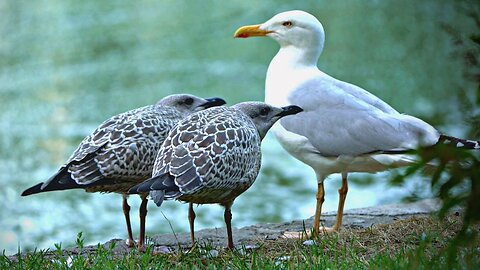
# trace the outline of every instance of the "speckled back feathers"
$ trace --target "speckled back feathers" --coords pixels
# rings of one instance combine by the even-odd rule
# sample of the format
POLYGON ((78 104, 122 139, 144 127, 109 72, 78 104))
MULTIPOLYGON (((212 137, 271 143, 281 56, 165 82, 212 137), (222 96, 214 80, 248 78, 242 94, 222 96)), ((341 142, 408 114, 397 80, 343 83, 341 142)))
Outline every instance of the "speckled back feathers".
POLYGON ((148 178, 151 174, 154 160, 159 147, 166 137, 169 131, 183 116, 179 111, 171 107, 156 105, 150 105, 117 115, 104 122, 90 135, 83 140, 77 149, 67 161, 72 178, 78 183, 85 184, 90 184, 102 178, 108 178, 118 180, 140 180, 148 178))
POLYGON ((261 139, 255 126, 251 119, 242 112, 233 108, 217 107, 193 114, 179 122, 171 131, 158 154, 154 167, 153 176, 168 174, 174 177, 175 184, 179 187, 179 191, 166 194, 165 198, 178 198, 198 203, 218 203, 230 201, 247 189, 254 181, 259 171, 261 158, 260 147, 261 139))

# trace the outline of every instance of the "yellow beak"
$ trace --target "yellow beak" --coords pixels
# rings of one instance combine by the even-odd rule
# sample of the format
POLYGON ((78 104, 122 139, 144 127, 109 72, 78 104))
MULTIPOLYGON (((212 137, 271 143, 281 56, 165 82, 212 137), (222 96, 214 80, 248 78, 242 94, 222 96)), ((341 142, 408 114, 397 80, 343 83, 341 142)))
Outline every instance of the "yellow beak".
POLYGON ((234 38, 246 38, 256 36, 265 36, 270 33, 272 31, 262 30, 258 28, 262 25, 258 24, 260 25, 253 25, 243 26, 237 29, 234 35, 234 38))

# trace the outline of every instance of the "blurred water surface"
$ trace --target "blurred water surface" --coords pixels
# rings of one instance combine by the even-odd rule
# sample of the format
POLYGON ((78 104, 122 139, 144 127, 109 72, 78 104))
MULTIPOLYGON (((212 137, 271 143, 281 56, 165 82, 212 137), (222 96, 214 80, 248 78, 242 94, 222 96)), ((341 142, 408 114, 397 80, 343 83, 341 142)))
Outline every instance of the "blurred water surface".
MULTIPOLYGON (((270 39, 235 40, 232 36, 236 28, 246 24, 261 23, 280 11, 302 9, 316 15, 324 25, 327 37, 325 49, 319 64, 320 68, 333 76, 358 84, 387 101, 400 111, 418 116, 460 137, 464 126, 456 112, 455 94, 462 86, 461 62, 450 56, 453 50, 450 38, 440 27, 442 22, 467 33, 472 26, 462 13, 457 10, 453 1, 341 1, 306 1, 294 4, 289 1, 264 1, 255 3, 247 1, 57 1, 53 0, 35 1, 0 1, 0 202, 0 249, 13 254, 19 246, 23 249, 48 248, 61 241, 64 246, 72 245, 77 232, 83 231, 88 244, 126 236, 120 194, 91 194, 80 191, 51 192, 27 197, 20 197, 21 190, 49 178, 68 157, 82 139, 105 119, 115 114, 154 102, 167 94, 187 92, 206 97, 221 96, 231 104, 248 100, 263 100, 264 77, 269 62, 277 50, 277 45, 270 39)), ((261 222, 276 222, 309 217, 313 214, 316 182, 312 171, 283 151, 273 137, 269 136, 264 141, 264 156, 261 174, 252 188, 237 199, 233 209, 233 224, 238 227, 261 222)), ((389 173, 375 175, 353 174, 346 209, 400 201, 403 196, 425 186, 415 181, 408 187, 389 187, 386 183, 389 173)), ((170 201, 159 209, 150 204, 146 230, 149 235, 173 231, 188 231, 187 205, 170 201)), ((224 226, 221 206, 206 206, 197 208, 197 229, 224 226)), ((338 176, 331 176, 327 184, 325 211, 336 210, 338 176)), ((138 233, 138 197, 131 197, 134 232, 138 233)))

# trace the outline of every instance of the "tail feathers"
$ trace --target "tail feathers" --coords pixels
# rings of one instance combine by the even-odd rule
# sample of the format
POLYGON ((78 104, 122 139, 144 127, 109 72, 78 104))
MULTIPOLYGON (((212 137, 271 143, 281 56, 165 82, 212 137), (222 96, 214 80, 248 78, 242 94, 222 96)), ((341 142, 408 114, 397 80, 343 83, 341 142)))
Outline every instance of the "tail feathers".
POLYGON ((63 166, 54 176, 52 176, 49 180, 45 182, 40 183, 29 188, 22 192, 21 196, 26 196, 38 193, 40 193, 49 191, 62 190, 80 188, 85 188, 85 185, 80 185, 72 179, 67 166, 63 166))
POLYGON ((150 191, 150 188, 152 184, 156 181, 156 178, 150 178, 152 179, 145 180, 145 181, 141 183, 136 185, 129 189, 128 194, 138 194, 142 192, 146 192, 150 191))
POLYGON ((150 199, 152 199, 159 208, 165 199, 165 193, 174 194, 178 194, 179 190, 178 186, 175 184, 173 176, 167 173, 163 173, 159 175, 151 178, 131 188, 128 193, 131 194, 137 194, 143 192, 149 192, 150 199))
POLYGON ((470 140, 457 138, 455 137, 444 135, 440 135, 440 137, 437 143, 438 144, 442 143, 443 144, 454 144, 457 148, 470 149, 480 149, 480 141, 470 140))
MULTIPOLYGON (((436 145, 443 144, 448 144, 455 145, 455 147, 465 149, 475 150, 476 149, 480 150, 480 141, 471 140, 463 139, 445 135, 440 135, 440 136, 436 145)), ((413 150, 411 149, 392 149, 394 150, 389 150, 377 151, 369 153, 370 154, 374 153, 383 154, 407 154, 413 150)))
POLYGON ((174 177, 169 174, 165 173, 151 178, 131 188, 128 193, 131 194, 137 194, 141 192, 149 192, 155 190, 162 190, 166 192, 178 191, 178 186, 176 186, 174 181, 174 177))
POLYGON ((150 191, 149 195, 151 199, 152 199, 157 206, 158 207, 160 207, 162 204, 165 198, 165 191, 163 190, 152 190, 154 191, 150 191))
POLYGON ((26 196, 38 193, 44 192, 41 188, 41 187, 44 183, 42 182, 38 184, 31 187, 27 189, 22 192, 21 196, 26 196))

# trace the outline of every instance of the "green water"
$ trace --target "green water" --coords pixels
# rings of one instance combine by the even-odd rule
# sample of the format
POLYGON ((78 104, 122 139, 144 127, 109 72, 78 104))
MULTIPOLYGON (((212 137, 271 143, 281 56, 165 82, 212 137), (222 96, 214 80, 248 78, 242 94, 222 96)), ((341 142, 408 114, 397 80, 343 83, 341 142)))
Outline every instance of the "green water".
MULTIPOLYGON (((456 109, 455 94, 464 86, 461 61, 454 56, 451 38, 439 27, 443 22, 467 34, 473 28, 469 20, 455 8, 454 1, 358 1, 305 1, 295 4, 290 1, 264 1, 257 3, 246 1, 75 1, 46 0, 39 1, 0 1, 0 248, 10 254, 18 249, 47 248, 60 241, 65 246, 72 245, 77 232, 83 231, 88 243, 98 243, 113 238, 125 238, 126 234, 119 194, 89 194, 82 191, 53 192, 29 197, 19 197, 22 190, 48 178, 65 161, 81 140, 101 122, 112 115, 154 102, 167 94, 187 92, 206 97, 221 96, 231 104, 247 100, 263 100, 264 77, 269 62, 277 50, 277 44, 266 38, 235 40, 232 36, 236 28, 243 25, 263 22, 278 12, 293 9, 303 9, 316 15, 324 24, 328 41, 318 66, 327 73, 362 86, 390 103, 400 111, 418 116, 455 135, 462 136, 463 124, 456 109)), ((264 163, 261 174, 253 187, 236 201, 233 210, 233 224, 238 227, 261 222, 276 222, 309 217, 313 212, 316 182, 312 171, 286 154, 269 135, 264 142, 264 163)), ((390 188, 386 183, 389 173, 372 178, 362 174, 354 175, 347 200, 346 209, 398 201, 417 186, 390 188), (375 182, 366 187, 360 182, 375 182)), ((150 204, 147 225, 147 234, 171 232, 166 216, 176 232, 187 231, 188 227, 186 205, 170 201, 159 209, 150 204)), ((197 208, 197 228, 223 227, 223 218, 221 206, 207 206, 197 208)), ((327 181, 327 199, 324 210, 334 210, 336 206, 338 181, 327 181)), ((131 197, 134 232, 138 233, 137 209, 139 198, 131 197)))

